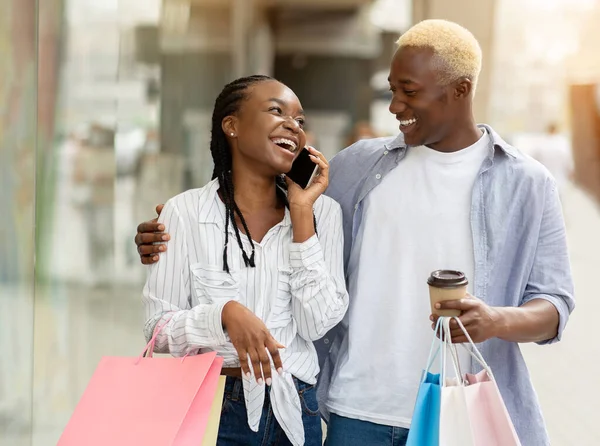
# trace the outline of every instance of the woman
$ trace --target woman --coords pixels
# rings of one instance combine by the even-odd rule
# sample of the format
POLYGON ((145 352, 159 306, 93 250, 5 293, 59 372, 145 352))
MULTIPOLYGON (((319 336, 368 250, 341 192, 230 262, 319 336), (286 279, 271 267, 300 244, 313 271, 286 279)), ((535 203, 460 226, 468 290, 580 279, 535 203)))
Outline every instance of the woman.
POLYGON ((216 100, 212 122, 211 152, 215 166, 212 181, 202 188, 187 191, 166 202, 159 220, 170 232, 171 242, 158 263, 151 265, 143 296, 146 312, 145 334, 149 339, 157 325, 169 321, 157 338, 156 349, 176 356, 214 351, 224 358, 223 374, 227 377, 218 445, 289 444, 321 445, 322 433, 314 385, 319 371, 317 356, 312 341, 321 337, 343 318, 349 300, 344 284, 341 209, 337 203, 322 195, 328 184, 328 163, 321 153, 310 147, 311 159, 320 169, 320 174, 306 190, 280 175, 289 171, 296 156, 305 145, 304 118, 299 100, 288 87, 267 76, 250 76, 227 84, 216 100))

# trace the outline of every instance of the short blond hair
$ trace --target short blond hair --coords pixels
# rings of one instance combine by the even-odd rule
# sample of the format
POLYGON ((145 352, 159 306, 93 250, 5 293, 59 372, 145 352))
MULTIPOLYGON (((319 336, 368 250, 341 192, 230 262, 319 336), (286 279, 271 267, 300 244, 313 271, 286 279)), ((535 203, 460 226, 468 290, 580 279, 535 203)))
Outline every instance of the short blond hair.
POLYGON ((482 65, 482 52, 478 42, 472 33, 465 28, 453 22, 436 19, 430 19, 421 22, 413 26, 396 41, 399 48, 406 47, 429 48, 433 51, 433 62, 439 74, 438 81, 443 85, 448 85, 464 76, 472 81, 474 94, 482 65))

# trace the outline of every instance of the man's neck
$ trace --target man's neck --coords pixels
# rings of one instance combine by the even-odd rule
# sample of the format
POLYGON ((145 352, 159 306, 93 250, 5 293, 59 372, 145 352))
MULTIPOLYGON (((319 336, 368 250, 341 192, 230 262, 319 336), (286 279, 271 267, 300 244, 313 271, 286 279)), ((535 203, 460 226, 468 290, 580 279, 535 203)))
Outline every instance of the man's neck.
POLYGON ((450 153, 459 151, 471 146, 477 142, 482 136, 484 131, 478 127, 473 120, 467 123, 456 127, 458 130, 441 141, 427 146, 435 151, 450 153))

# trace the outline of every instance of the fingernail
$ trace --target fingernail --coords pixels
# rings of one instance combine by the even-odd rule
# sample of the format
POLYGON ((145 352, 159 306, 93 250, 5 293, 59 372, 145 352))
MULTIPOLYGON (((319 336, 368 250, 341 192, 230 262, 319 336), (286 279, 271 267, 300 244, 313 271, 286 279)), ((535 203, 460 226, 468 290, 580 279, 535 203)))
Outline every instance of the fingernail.
POLYGON ((153 259, 153 261, 158 261, 158 256, 154 256, 153 259))
POLYGON ((278 374, 281 375, 283 374, 283 370, 280 366, 277 370, 278 374))
POLYGON ((159 231, 163 231, 165 230, 165 226, 163 225, 159 225, 158 228, 159 231))
POLYGON ((160 251, 165 251, 166 249, 166 247, 161 245, 159 248, 160 251))
POLYGON ((257 380, 257 384, 259 385, 263 385, 263 380, 264 379, 260 378, 257 380))
POLYGON ((166 241, 167 239, 168 241, 169 236, 167 235, 163 235, 162 238, 162 240, 166 241))
POLYGON ((266 380, 266 384, 269 386, 273 385, 272 384, 272 380, 271 378, 267 378, 266 380))
POLYGON ((246 372, 246 378, 250 379, 251 378, 251 374, 250 372, 246 372))
POLYGON ((441 304, 440 303, 436 303, 435 306, 436 309, 440 309, 441 308, 441 304))

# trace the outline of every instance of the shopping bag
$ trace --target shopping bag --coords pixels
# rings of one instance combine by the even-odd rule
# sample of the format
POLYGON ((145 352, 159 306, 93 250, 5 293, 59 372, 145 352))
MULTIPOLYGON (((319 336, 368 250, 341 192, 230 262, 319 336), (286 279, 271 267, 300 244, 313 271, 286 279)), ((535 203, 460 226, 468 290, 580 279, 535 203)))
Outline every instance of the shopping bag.
POLYGON ((441 395, 440 374, 433 374, 429 372, 435 358, 439 353, 441 346, 441 337, 436 336, 442 331, 441 322, 439 318, 435 328, 434 338, 431 345, 429 356, 425 370, 423 372, 415 404, 406 446, 439 446, 439 431, 440 401, 441 395))
POLYGON ((220 376, 219 379, 217 388, 210 411, 207 425, 202 443, 202 446, 216 446, 218 437, 223 400, 226 381, 226 376, 220 376))
POLYGON ((465 387, 458 356, 456 346, 452 344, 449 324, 451 319, 444 317, 442 321, 443 332, 442 353, 441 390, 439 432, 439 446, 476 446, 474 441, 465 392, 465 387), (455 373, 453 378, 448 377, 447 369, 449 357, 455 373))
POLYGON ((164 324, 155 331, 153 337, 140 357, 106 357, 102 358, 61 437, 57 446, 129 446, 133 445, 156 446, 198 446, 203 439, 216 394, 223 360, 214 352, 182 358, 167 357, 153 358, 152 353, 156 337, 164 324), (148 357, 142 357, 148 351, 148 357))
POLYGON ((451 343, 449 323, 451 318, 447 318, 444 324, 446 347, 452 354, 457 372, 457 376, 464 378, 442 388, 442 400, 440 418, 440 445, 445 446, 455 444, 481 446, 522 446, 493 376, 492 371, 475 345, 460 319, 454 318, 467 338, 469 346, 459 345, 468 351, 474 360, 480 364, 483 370, 476 375, 469 374, 461 375, 457 352, 450 351, 457 347, 451 343), (446 405, 444 400, 446 393, 460 396, 460 410, 457 406, 446 405), (462 423, 459 428, 451 426, 458 426, 456 419, 459 412, 462 423), (465 426, 464 405, 466 409, 468 422, 465 426), (465 438, 468 432, 471 436, 471 444, 465 438))

